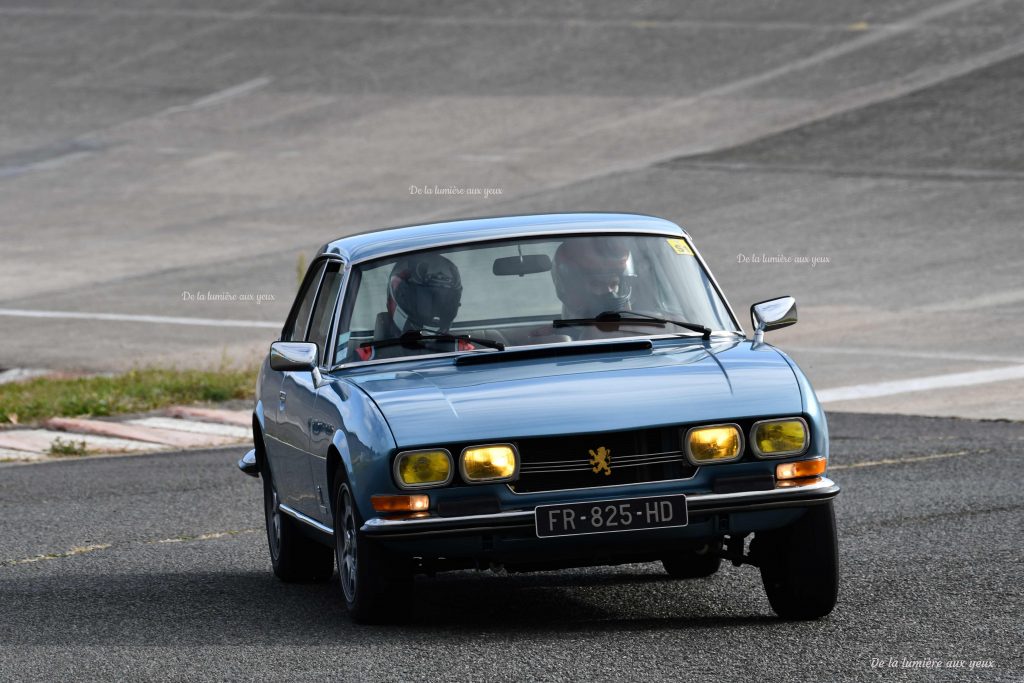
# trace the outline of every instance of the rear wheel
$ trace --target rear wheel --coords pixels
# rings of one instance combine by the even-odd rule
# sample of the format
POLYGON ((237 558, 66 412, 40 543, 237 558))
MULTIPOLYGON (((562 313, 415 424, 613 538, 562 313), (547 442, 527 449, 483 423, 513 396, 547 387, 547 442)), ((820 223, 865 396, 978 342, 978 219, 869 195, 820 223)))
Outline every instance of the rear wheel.
POLYGON ((334 555, 331 548, 302 535, 297 527, 298 522, 280 510, 280 500, 275 484, 265 461, 260 473, 264 484, 264 508, 269 549, 274 573, 282 580, 287 582, 328 581, 332 577, 334 569, 334 555))
POLYGON ((799 520, 785 528, 756 534, 751 551, 760 565, 761 575, 769 602, 776 613, 784 619, 807 620, 817 619, 829 614, 836 604, 838 593, 838 547, 833 507, 830 503, 809 508, 799 520))
POLYGON ((339 579, 347 608, 352 619, 358 623, 385 623, 397 620, 401 614, 411 612, 413 576, 410 560, 389 553, 372 540, 365 537, 360 530, 362 521, 354 502, 351 490, 343 480, 338 486, 335 508, 335 550, 339 579))
POLYGON ((679 579, 704 578, 712 575, 717 572, 720 567, 721 561, 720 553, 723 543, 719 540, 695 547, 691 546, 684 546, 662 559, 662 563, 665 570, 672 578, 679 579))

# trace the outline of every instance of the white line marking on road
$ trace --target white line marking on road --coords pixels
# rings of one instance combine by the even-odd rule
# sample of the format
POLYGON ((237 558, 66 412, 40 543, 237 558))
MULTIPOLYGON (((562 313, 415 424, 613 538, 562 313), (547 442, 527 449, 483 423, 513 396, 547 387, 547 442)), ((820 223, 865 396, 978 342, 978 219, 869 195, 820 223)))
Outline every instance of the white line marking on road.
MULTIPOLYGON (((462 13, 446 16, 426 16, 422 14, 381 14, 317 13, 276 9, 258 16, 262 22, 298 22, 322 24, 415 24, 419 25, 507 27, 558 26, 664 28, 765 30, 801 30, 817 32, 844 30, 863 30, 856 24, 838 22, 731 20, 663 19, 642 21, 628 18, 560 17, 537 15, 506 17, 462 13)), ((235 19, 238 11, 202 8, 159 8, 150 6, 143 8, 119 8, 85 9, 70 7, 0 7, 0 16, 56 17, 61 18, 122 18, 235 19)), ((889 24, 873 24, 865 28, 884 28, 889 24)), ((954 30, 947 27, 936 27, 937 30, 954 30)))
POLYGON ((969 372, 956 373, 909 379, 869 384, 854 385, 823 390, 816 393, 821 403, 855 400, 930 390, 983 384, 1020 379, 1024 379, 1024 365, 969 372))
POLYGON ((31 172, 53 170, 74 162, 85 158, 95 153, 91 150, 73 152, 41 161, 34 162, 18 165, 0 167, 0 178, 11 177, 31 172))
MULTIPOLYGON (((959 181, 1004 181, 1019 182, 1024 179, 1024 172, 1013 171, 958 168, 954 167, 939 169, 901 168, 880 166, 848 165, 839 166, 824 164, 786 164, 751 162, 732 162, 691 160, 686 162, 686 168, 703 169, 728 172, 779 173, 791 173, 813 175, 827 175, 845 177, 869 177, 883 179, 897 179, 959 181)), ((918 312, 925 309, 914 306, 913 311, 918 312)), ((946 310, 941 304, 934 310, 946 310)))
POLYGON ((175 106, 165 110, 160 114, 169 114, 184 111, 191 111, 213 106, 223 102, 262 88, 271 83, 272 79, 265 77, 259 77, 249 81, 218 91, 198 99, 187 105, 175 106))
POLYGON ((977 455, 989 453, 989 448, 977 451, 961 451, 898 459, 885 459, 874 461, 869 461, 838 465, 829 465, 828 471, 890 465, 896 465, 928 461, 956 457, 966 455, 977 455))
POLYGON ((911 310, 915 313, 920 313, 964 311, 972 311, 982 308, 1010 305, 1024 301, 1024 290, 1019 289, 989 293, 975 298, 943 301, 945 302, 915 307, 911 310))
POLYGON ((281 323, 262 321, 175 317, 125 314, 74 312, 0 308, 0 316, 54 319, 63 319, 164 324, 221 327, 235 327, 280 329, 281 323))
POLYGON ((909 32, 929 21, 963 10, 978 4, 984 0, 955 0, 928 9, 892 24, 884 28, 835 45, 805 57, 766 71, 713 88, 700 94, 701 98, 711 98, 731 95, 737 92, 816 65, 859 50, 889 39, 897 35, 909 32))
POLYGON ((819 347, 807 346, 792 346, 786 345, 785 352, 859 355, 869 355, 944 360, 954 360, 980 362, 1009 363, 1024 363, 1024 357, 950 352, 909 351, 900 349, 843 346, 839 347, 823 346, 819 347))

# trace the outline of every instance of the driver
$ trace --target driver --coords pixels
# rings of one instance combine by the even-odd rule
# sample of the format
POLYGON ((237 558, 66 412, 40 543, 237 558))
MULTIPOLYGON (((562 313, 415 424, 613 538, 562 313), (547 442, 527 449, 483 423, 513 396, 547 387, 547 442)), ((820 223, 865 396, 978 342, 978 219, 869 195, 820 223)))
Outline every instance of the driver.
POLYGON ((622 237, 610 236, 568 239, 560 245, 555 254, 552 272, 556 293, 563 305, 563 318, 592 318, 604 312, 622 311, 631 309, 632 288, 636 275, 628 240, 622 237))
MULTIPOLYGON (((459 270, 453 262, 441 255, 428 253, 408 256, 398 261, 392 269, 387 286, 387 311, 378 314, 373 338, 377 341, 396 338, 409 331, 421 331, 426 334, 447 334, 461 304, 462 286, 459 270)), ((378 348, 356 348, 359 359, 364 360, 404 355, 410 351, 401 346, 378 348)), ((453 350, 470 350, 476 348, 473 344, 461 340, 453 345, 453 350)))

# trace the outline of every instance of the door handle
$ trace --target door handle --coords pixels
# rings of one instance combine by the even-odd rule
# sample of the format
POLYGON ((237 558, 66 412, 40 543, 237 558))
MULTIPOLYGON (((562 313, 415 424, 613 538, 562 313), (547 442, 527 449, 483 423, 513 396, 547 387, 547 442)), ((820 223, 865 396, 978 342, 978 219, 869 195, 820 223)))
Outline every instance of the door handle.
POLYGON ((287 393, 284 391, 279 391, 279 399, 281 404, 284 404, 286 400, 287 393))

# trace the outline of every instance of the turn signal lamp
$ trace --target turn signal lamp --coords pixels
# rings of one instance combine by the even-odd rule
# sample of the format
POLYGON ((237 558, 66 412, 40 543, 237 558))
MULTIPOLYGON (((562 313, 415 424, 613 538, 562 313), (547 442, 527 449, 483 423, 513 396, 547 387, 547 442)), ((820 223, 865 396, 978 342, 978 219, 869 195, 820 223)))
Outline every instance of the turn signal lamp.
POLYGON ((685 439, 687 456, 693 464, 709 464, 733 461, 741 457, 743 448, 742 435, 738 426, 733 424, 724 424, 702 427, 694 427, 688 431, 685 439))
POLYGON ((487 483, 503 481, 510 481, 515 478, 518 473, 518 459, 515 447, 510 444, 493 444, 489 445, 469 447, 463 450, 460 459, 460 471, 464 480, 468 483, 487 483))
POLYGON ((776 457, 796 455, 804 452, 809 444, 809 438, 806 424, 802 418, 795 417, 782 419, 761 421, 754 424, 751 431, 751 441, 755 454, 760 457, 776 457))
POLYGON ((373 507, 376 512, 392 513, 401 512, 419 512, 428 510, 430 504, 428 495, 375 495, 371 496, 371 502, 373 507))
POLYGON ((825 472, 827 463, 824 457, 788 463, 783 463, 776 466, 776 475, 777 487, 785 487, 802 486, 817 483, 825 472))
POLYGON ((395 478, 400 488, 411 489, 443 486, 451 482, 453 475, 453 467, 451 455, 447 450, 440 449, 432 450, 410 451, 400 453, 396 458, 394 468, 395 478))

